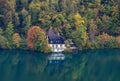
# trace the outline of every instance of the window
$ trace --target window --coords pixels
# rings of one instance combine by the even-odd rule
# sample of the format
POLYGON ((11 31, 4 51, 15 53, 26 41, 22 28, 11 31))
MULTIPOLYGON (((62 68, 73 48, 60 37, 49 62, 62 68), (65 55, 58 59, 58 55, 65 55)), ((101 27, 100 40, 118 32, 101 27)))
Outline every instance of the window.
POLYGON ((50 41, 50 43, 53 43, 53 41, 50 41))
POLYGON ((55 46, 58 47, 58 45, 55 46))
POLYGON ((60 47, 62 47, 62 44, 60 44, 60 47))
POLYGON ((54 45, 51 46, 54 47, 54 45))

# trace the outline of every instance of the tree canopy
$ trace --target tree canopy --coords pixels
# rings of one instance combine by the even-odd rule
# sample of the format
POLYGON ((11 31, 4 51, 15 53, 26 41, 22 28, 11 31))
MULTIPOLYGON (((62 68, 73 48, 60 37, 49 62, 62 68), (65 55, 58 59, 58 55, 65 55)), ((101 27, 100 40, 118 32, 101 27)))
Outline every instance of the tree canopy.
POLYGON ((14 41, 12 41, 13 38, 14 40, 17 35, 13 35, 16 33, 14 32, 18 33, 21 38, 21 42, 19 43, 22 43, 20 47, 26 47, 26 43, 29 48, 39 50, 43 50, 44 46, 46 47, 47 42, 42 41, 43 39, 47 41, 47 39, 45 38, 49 28, 52 27, 56 33, 57 32, 58 32, 67 39, 71 39, 77 44, 80 49, 86 48, 86 45, 90 45, 93 46, 98 44, 98 38, 103 38, 100 36, 104 36, 103 33, 104 33, 115 38, 115 40, 119 39, 120 33, 120 1, 118 0, 0 0, 0 35, 6 38, 8 41, 7 43, 8 47, 13 47, 11 46, 18 43, 14 41), (44 36, 45 37, 39 36, 38 37, 38 32, 40 33, 39 34, 44 36), (25 40, 26 38, 27 36, 27 41, 25 40), (36 42, 39 40, 41 42, 36 42), (40 47, 38 46, 36 45, 40 45, 40 47))

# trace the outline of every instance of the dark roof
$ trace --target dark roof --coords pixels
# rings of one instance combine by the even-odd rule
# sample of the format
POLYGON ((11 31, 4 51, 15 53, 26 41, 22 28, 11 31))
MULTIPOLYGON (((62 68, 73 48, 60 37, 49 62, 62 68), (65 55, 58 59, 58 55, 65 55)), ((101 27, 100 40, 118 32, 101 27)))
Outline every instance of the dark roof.
POLYGON ((48 40, 49 44, 64 44, 64 38, 63 37, 58 34, 60 33, 57 34, 56 35, 51 27, 48 32, 48 40))
POLYGON ((54 39, 56 35, 55 34, 53 30, 52 29, 51 27, 48 32, 48 36, 50 39, 54 39))

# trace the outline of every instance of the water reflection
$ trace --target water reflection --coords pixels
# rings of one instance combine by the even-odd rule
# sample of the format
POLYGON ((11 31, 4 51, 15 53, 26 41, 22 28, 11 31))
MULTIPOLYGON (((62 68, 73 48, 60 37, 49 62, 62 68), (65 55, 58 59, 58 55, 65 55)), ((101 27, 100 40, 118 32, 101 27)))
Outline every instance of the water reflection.
POLYGON ((0 81, 49 81, 72 81, 119 81, 120 79, 120 72, 119 67, 120 69, 120 54, 119 49, 114 49, 110 50, 96 50, 88 51, 90 50, 79 52, 79 54, 73 55, 72 54, 68 55, 61 54, 59 55, 48 55, 42 54, 38 52, 34 52, 15 50, 0 50, 0 81))
POLYGON ((48 61, 46 69, 49 75, 50 74, 51 74, 57 71, 58 72, 60 72, 63 66, 63 63, 65 59, 65 55, 61 53, 57 54, 54 53, 54 54, 49 55, 48 57, 48 61))

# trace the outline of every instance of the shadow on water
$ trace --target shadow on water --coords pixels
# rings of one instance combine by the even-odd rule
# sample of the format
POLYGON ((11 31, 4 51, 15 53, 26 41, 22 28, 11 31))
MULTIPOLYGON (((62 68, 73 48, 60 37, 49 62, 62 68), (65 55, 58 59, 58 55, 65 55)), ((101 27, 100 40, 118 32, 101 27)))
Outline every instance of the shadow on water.
POLYGON ((26 51, 16 50, 0 50, 0 81, 49 81, 72 81, 119 81, 120 79, 120 69, 119 71, 120 65, 120 49, 107 49, 105 50, 86 50, 74 55, 70 54, 66 55, 63 54, 59 55, 48 55, 37 52, 26 51), (50 58, 51 57, 53 58, 50 58))

